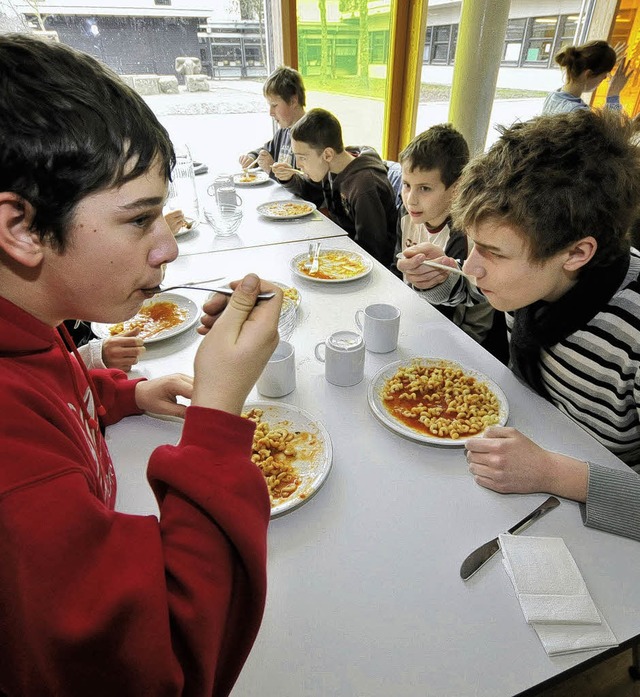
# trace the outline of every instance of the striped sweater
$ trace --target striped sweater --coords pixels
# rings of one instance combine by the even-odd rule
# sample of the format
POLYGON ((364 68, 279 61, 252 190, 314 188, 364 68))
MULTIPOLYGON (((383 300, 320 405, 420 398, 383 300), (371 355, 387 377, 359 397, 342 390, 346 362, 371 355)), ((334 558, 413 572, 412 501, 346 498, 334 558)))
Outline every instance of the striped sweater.
MULTIPOLYGON (((540 365, 543 382, 553 404, 631 467, 640 466, 640 253, 632 249, 629 269, 623 282, 606 307, 585 326, 540 354, 540 365)), ((619 471, 589 462, 589 485, 586 505, 583 515, 585 524, 640 540, 640 476, 631 470, 619 471)), ((450 275, 444 284, 422 292, 432 302, 456 305, 461 303, 473 305, 484 297, 474 286, 450 275)), ((513 315, 506 313, 508 332, 513 322, 513 315)))

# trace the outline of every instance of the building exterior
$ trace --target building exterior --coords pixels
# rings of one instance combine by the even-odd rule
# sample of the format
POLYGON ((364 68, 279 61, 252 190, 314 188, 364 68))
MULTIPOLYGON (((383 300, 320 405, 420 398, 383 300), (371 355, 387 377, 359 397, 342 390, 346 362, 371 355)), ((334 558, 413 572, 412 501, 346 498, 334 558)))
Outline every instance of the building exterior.
MULTIPOLYGON (((32 28, 56 33, 60 40, 99 58, 121 74, 175 75, 175 59, 181 56, 199 57, 203 72, 211 78, 263 78, 273 67, 273 32, 270 24, 272 0, 257 3, 240 0, 102 0, 103 4, 88 5, 86 0, 0 0, 0 22, 26 21, 32 28)), ((364 60, 369 77, 385 78, 389 54, 391 0, 297 0, 299 68, 304 76, 323 74, 329 78, 359 75, 364 60)), ((512 0, 498 83, 500 87, 547 90, 558 87, 559 75, 552 58, 562 46, 583 41, 588 37, 596 0, 512 0)), ((428 0, 427 28, 423 57, 423 82, 451 84, 462 0, 428 0)))
MULTIPOLYGON (((175 59, 184 56, 199 58, 204 73, 211 77, 261 77, 267 74, 268 46, 264 21, 240 19, 239 3, 214 0, 106 0, 105 4, 88 4, 86 0, 34 0, 30 3, 23 0, 3 0, 0 11, 6 18, 22 17, 27 25, 37 31, 54 32, 59 40, 100 59, 120 74, 175 75, 175 59)), ((271 0, 265 0, 266 8, 271 0)))

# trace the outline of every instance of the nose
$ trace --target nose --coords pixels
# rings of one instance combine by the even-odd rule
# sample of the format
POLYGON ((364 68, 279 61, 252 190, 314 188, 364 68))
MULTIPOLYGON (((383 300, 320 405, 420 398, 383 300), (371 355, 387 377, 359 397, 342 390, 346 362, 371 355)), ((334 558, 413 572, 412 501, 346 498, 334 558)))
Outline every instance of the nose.
POLYGON ((171 262, 177 258, 179 250, 176 239, 163 217, 159 223, 159 228, 156 242, 151 250, 149 254, 149 264, 155 268, 171 262))
POLYGON ((475 277, 478 279, 483 278, 486 274, 481 258, 474 245, 471 249, 463 265, 462 270, 467 274, 475 277))
POLYGON ((417 202, 417 198, 415 190, 411 187, 406 191, 405 197, 406 196, 407 204, 414 204, 417 202))

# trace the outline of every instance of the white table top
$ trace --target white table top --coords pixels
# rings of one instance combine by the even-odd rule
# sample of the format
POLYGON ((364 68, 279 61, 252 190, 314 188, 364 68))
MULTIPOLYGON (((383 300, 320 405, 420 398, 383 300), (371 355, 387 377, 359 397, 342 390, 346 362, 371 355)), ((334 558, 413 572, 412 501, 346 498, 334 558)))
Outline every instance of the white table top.
MULTIPOLYGON (((451 358, 483 372, 502 387, 510 403, 509 422, 546 447, 620 468, 625 466, 563 415, 516 380, 513 374, 376 262, 369 278, 332 286, 299 279, 289 272, 289 259, 307 247, 306 242, 178 258, 167 270, 168 283, 227 274, 234 278, 254 269, 269 278, 295 284, 301 293, 300 320, 291 338, 297 354, 297 390, 281 400, 309 411, 329 430, 334 449, 333 469, 322 489, 301 508, 272 522, 269 530, 268 595, 264 621, 256 643, 233 694, 238 697, 416 696, 508 696, 524 691, 596 655, 592 652, 549 658, 531 627, 527 625, 498 555, 465 584, 459 577, 460 562, 476 547, 512 525, 547 498, 542 495, 501 495, 477 486, 468 472, 462 448, 431 447, 406 440, 384 428, 371 414, 366 397, 368 381, 384 364, 416 355, 451 358), (313 357, 313 346, 336 329, 355 329, 354 313, 369 302, 394 302, 402 311, 399 349, 386 355, 366 354, 365 381, 351 388, 336 387, 324 381, 322 365, 313 357)), ((640 602, 637 590, 640 566, 637 542, 583 527, 577 503, 565 501, 524 534, 562 536, 581 570, 593 598, 621 643, 640 634, 640 602)), ((106 430, 119 482, 117 509, 135 514, 158 511, 144 476, 148 455, 157 444, 178 441, 180 424, 144 416, 128 418, 106 430)), ((151 377, 177 371, 190 373, 199 337, 194 330, 149 348, 138 372, 151 377)), ((326 246, 357 248, 349 239, 338 239, 326 246)), ((204 300, 193 291, 185 291, 192 299, 204 300)))
POLYGON ((204 209, 213 199, 206 191, 216 175, 200 175, 196 180, 201 213, 199 225, 195 229, 176 237, 181 256, 201 253, 292 242, 315 239, 346 236, 346 232, 317 211, 303 218, 288 220, 271 220, 259 215, 256 209, 262 203, 279 200, 300 200, 280 185, 272 180, 260 185, 237 187, 237 192, 242 200, 243 219, 236 234, 226 237, 216 237, 212 227, 205 222, 204 209))

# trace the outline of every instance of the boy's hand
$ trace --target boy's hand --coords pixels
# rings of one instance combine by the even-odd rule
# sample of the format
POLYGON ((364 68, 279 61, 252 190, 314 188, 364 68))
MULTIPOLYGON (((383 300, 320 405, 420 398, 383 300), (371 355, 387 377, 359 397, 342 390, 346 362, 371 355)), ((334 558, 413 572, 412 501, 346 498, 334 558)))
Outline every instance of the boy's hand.
POLYGON ((139 329, 133 329, 104 339, 102 346, 102 358, 103 362, 107 368, 116 368, 128 372, 138 361, 140 356, 145 350, 142 339, 138 338, 139 329))
POLYGON ((278 343, 278 322, 283 298, 282 289, 261 280, 254 274, 249 274, 242 280, 229 284, 236 290, 230 299, 216 293, 203 307, 206 314, 198 331, 206 335, 197 352, 194 367, 195 378, 192 404, 239 414, 246 398, 278 343), (271 300, 256 302, 257 294, 263 291, 273 291, 276 295, 271 300))
POLYGON ((274 163, 271 167, 273 173, 279 181, 288 181, 292 179, 296 172, 296 170, 289 164, 285 162, 274 163))
POLYGON ((239 163, 243 169, 247 167, 256 159, 252 156, 248 154, 244 154, 239 157, 239 163))
POLYGON ((179 209, 168 212, 165 215, 165 220, 171 231, 175 235, 177 234, 185 223, 185 220, 183 211, 179 209))
POLYGON ((187 375, 179 374, 173 374, 150 380, 137 382, 135 389, 135 398, 138 408, 148 413, 169 416, 184 418, 186 409, 184 405, 177 403, 176 397, 180 396, 191 400, 193 388, 193 379, 187 375))
POLYGON ((479 485, 501 493, 527 493, 544 492, 558 495, 578 501, 585 501, 587 493, 588 471, 587 463, 543 449, 516 429, 508 427, 489 427, 482 436, 469 438, 466 443, 466 456, 470 471, 479 485))
POLYGON ((268 175, 271 171, 272 166, 274 163, 274 159, 268 151, 263 149, 260 152, 258 156, 258 164, 268 175))
POLYGON ((406 281, 422 291, 436 286, 445 281, 449 274, 445 271, 440 270, 421 264, 426 260, 432 260, 445 265, 457 268, 456 262, 451 258, 444 256, 444 250, 438 246, 425 242, 405 249, 402 257, 397 258, 397 267, 404 275, 406 281))

